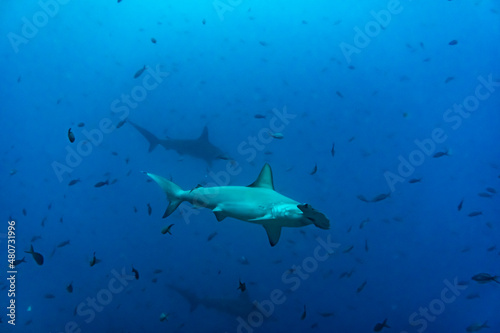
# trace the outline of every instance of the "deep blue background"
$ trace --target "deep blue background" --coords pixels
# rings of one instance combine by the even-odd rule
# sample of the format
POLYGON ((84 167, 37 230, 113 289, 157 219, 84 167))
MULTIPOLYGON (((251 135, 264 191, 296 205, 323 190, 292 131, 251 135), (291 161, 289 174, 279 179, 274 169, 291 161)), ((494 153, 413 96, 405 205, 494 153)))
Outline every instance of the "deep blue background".
POLYGON ((83 332, 237 332, 237 318, 203 306, 190 313, 188 302, 166 286, 170 283, 190 290, 200 297, 233 299, 238 297, 238 278, 246 283, 251 300, 264 301, 274 289, 287 290, 287 302, 277 307, 272 319, 254 332, 368 332, 387 317, 391 332, 423 332, 423 324, 410 325, 411 314, 438 302, 447 280, 465 282, 467 287, 432 320, 427 320, 426 332, 462 332, 471 324, 488 321, 490 332, 500 331, 499 308, 500 285, 493 283, 480 285, 470 279, 476 273, 500 274, 500 135, 500 88, 497 84, 456 130, 443 117, 447 110, 473 96, 482 78, 500 81, 500 7, 495 1, 402 1, 388 23, 348 60, 341 51, 342 42, 355 46, 356 29, 374 26, 372 13, 388 9, 387 1, 338 2, 242 1, 221 0, 228 10, 216 9, 213 1, 70 1, 48 9, 53 11, 29 38, 22 37, 26 23, 44 17, 41 3, 5 1, 0 2, 1 38, 0 179, 2 274, 0 332, 63 332, 68 321, 75 321, 83 332), (204 161, 159 148, 148 154, 146 140, 128 124, 103 136, 102 140, 81 162, 59 178, 53 170, 54 162, 64 164, 68 147, 74 149, 86 139, 83 131, 98 129, 100 120, 110 118, 114 126, 121 120, 112 103, 141 84, 146 74, 134 80, 133 75, 144 65, 170 73, 137 107, 128 109, 129 118, 162 138, 196 138, 207 124, 211 141, 238 161, 243 171, 229 181, 236 186, 253 182, 265 161, 273 167, 275 187, 280 193, 310 204, 327 214, 333 226, 327 232, 316 228, 284 229, 278 246, 271 248, 262 227, 230 219, 218 223, 210 210, 200 210, 185 224, 179 210, 166 220, 160 219, 167 204, 163 193, 140 172, 144 170, 171 178, 184 189, 211 181, 210 173, 223 171, 228 161, 217 161, 209 167, 204 161), (32 244, 45 258, 44 266, 37 266, 30 256, 18 268, 16 297, 17 325, 7 325, 6 236, 8 217, 15 219, 17 256, 21 259, 36 234, 43 237, 32 244), (141 278, 132 282, 87 324, 87 316, 73 315, 74 308, 99 293, 124 266, 129 275, 133 264, 141 278), (449 157, 425 156, 421 165, 392 189, 386 180, 387 171, 397 175, 400 162, 418 151, 415 141, 429 139, 435 128, 442 128, 447 138, 432 151, 449 151, 449 157), (317 267, 292 293, 282 279, 283 273, 313 255, 318 236, 325 241, 329 235, 340 246, 336 253, 317 267), (273 109, 284 110, 296 116, 282 131, 285 139, 272 141, 250 161, 237 150, 239 145, 269 126, 273 109), (391 197, 376 203, 363 203, 357 195, 370 199, 384 192, 391 197), (499 192, 488 199, 477 195, 490 186, 499 192), (117 179, 115 184, 95 189, 95 182, 117 179), (172 235, 161 235, 161 228, 173 222, 172 235), (88 264, 93 252, 103 261, 92 267, 88 264), (66 131, 72 127, 77 142, 69 144, 66 131), (160 313, 171 313, 168 322, 159 322, 160 313), (73 280, 74 292, 70 295, 64 288, 73 280), (70 246, 55 248, 64 240, 71 240, 70 246), (338 276, 354 269, 350 279, 338 276), (472 211, 483 211, 481 216, 468 217, 472 211), (67 186, 71 179, 81 179, 77 185, 67 186), (422 178, 420 183, 408 184, 411 178, 422 178), (366 280, 366 286, 359 294, 356 290, 366 280), (332 317, 321 317, 324 312, 335 312, 332 317), (255 114, 267 115, 266 119, 254 119, 255 114), (207 236, 214 232, 218 234, 207 243, 207 236), (300 319, 306 304, 307 318, 300 319), (317 174, 309 175, 316 163, 317 174), (361 230, 360 222, 370 218, 361 230), (464 199, 462 211, 456 207, 464 199), (353 251, 342 253, 353 244, 353 251))

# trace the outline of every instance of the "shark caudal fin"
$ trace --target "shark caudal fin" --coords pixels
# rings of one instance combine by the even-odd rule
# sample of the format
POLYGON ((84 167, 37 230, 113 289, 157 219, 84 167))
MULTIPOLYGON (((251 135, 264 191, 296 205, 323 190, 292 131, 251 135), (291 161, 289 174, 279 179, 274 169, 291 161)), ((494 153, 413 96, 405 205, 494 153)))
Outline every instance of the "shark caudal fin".
POLYGON ((145 174, 155 181, 162 189, 166 194, 168 201, 169 199, 169 204, 163 216, 164 219, 174 212, 177 208, 184 200, 182 197, 185 191, 181 189, 178 185, 160 176, 153 174, 145 172, 145 174))
POLYGON ((148 152, 149 152, 153 151, 158 144, 160 144, 160 140, 152 133, 134 123, 129 120, 126 121, 133 126, 136 130, 146 138, 149 143, 149 148, 148 152))

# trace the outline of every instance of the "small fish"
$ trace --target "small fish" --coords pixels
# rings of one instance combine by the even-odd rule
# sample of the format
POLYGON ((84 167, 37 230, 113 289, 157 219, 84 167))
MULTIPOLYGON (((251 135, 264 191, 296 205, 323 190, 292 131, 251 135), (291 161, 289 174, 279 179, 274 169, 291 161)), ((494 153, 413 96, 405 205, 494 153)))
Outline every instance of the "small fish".
POLYGON ((173 225, 174 227, 174 224, 170 224, 169 226, 163 228, 161 232, 162 234, 166 234, 167 233, 171 235, 172 235, 171 231, 170 231, 172 227, 173 225))
POLYGON ((329 317, 334 316, 334 312, 319 312, 319 315, 323 317, 329 317))
POLYGON ((124 119, 117 123, 116 127, 117 129, 121 127, 126 123, 126 119, 124 119))
POLYGON ((33 236, 31 240, 31 243, 35 242, 37 240, 42 239, 42 237, 38 235, 37 236, 33 236))
POLYGON ((92 259, 90 261, 90 266, 93 267, 97 262, 98 264, 98 261, 95 255, 95 253, 94 251, 92 259))
POLYGON ((77 126, 80 127, 80 128, 85 126, 84 122, 80 122, 80 124, 79 122, 77 126))
POLYGON ((160 317, 160 321, 162 322, 164 321, 168 321, 168 316, 169 318, 170 314, 161 313, 160 317))
POLYGON ((472 293, 474 294, 470 294, 465 297, 470 300, 472 299, 479 298, 480 298, 480 295, 477 293, 472 293))
POLYGON ((264 115, 260 114, 256 114, 255 113, 254 118, 259 119, 264 119, 267 117, 264 115))
POLYGON ((422 178, 412 178, 414 179, 410 179, 409 182, 411 184, 422 182, 421 181, 422 178))
POLYGON ((339 98, 344 98, 343 94, 341 92, 337 91, 336 92, 337 96, 341 97, 339 98))
POLYGON ((26 263, 25 257, 21 258, 23 259, 18 259, 14 261, 13 265, 16 266, 22 263, 26 263))
POLYGON ((488 252, 491 252, 495 250, 496 248, 496 246, 494 245, 492 246, 491 246, 488 248, 487 249, 488 252))
POLYGON ((207 24, 206 23, 206 19, 203 19, 202 22, 203 25, 207 24))
POLYGON ((349 253, 354 247, 354 245, 352 245, 350 246, 341 252, 345 253, 349 253))
POLYGON ((267 42, 263 41, 259 41, 259 44, 263 46, 268 46, 269 44, 267 42))
POLYGON ((276 139, 283 139, 284 137, 285 136, 281 133, 274 133, 270 131, 268 132, 270 136, 276 139))
POLYGON ((73 143, 75 140, 75 136, 73 132, 72 133, 71 128, 69 128, 68 133, 68 138, 71 143, 73 143))
POLYGON ((447 77, 444 82, 445 84, 450 82, 455 79, 454 78, 454 77, 447 77))
POLYGON ((241 282, 241 280, 239 280, 239 285, 237 289, 237 290, 241 290, 241 292, 244 292, 246 289, 246 284, 241 282))
POLYGON ((152 212, 152 208, 148 202, 147 206, 148 210, 148 215, 151 216, 152 212))
POLYGON ((446 152, 436 152, 433 156, 433 158, 438 158, 444 156, 449 156, 448 151, 444 151, 446 152))
POLYGON ((472 279, 480 284, 483 284, 491 282, 495 282, 499 284, 500 284, 500 280, 498 280, 499 276, 493 276, 487 273, 480 273, 473 276, 472 279))
POLYGON ((367 281, 364 281, 357 289, 357 293, 361 292, 363 290, 367 283, 367 281))
POLYGON ((491 187, 487 187, 486 190, 486 191, 490 193, 495 194, 497 193, 495 189, 491 187))
POLYGON ((358 195, 357 198, 362 201, 365 202, 370 202, 362 195, 358 195))
POLYGON ((210 234, 207 238, 207 242, 212 240, 217 234, 217 232, 214 232, 210 234))
POLYGON ((52 206, 52 203, 49 203, 48 207, 47 205, 48 210, 51 210, 52 206))
POLYGON ((378 202, 383 200, 389 197, 390 197, 390 193, 384 194, 386 193, 381 193, 383 194, 380 194, 376 196, 372 199, 371 198, 370 202, 378 202))
POLYGON ((137 280, 139 279, 139 273, 132 265, 132 272, 134 273, 136 281, 137 280))
POLYGON ((457 207, 457 209, 459 212, 462 208, 464 199, 462 199, 457 207))
POLYGON ((66 285, 66 290, 70 293, 74 292, 73 291, 72 281, 71 283, 70 281, 70 283, 67 287, 66 285))
POLYGON ((484 192, 480 192, 479 194, 478 192, 478 196, 486 198, 491 198, 492 196, 492 194, 484 192))
POLYGON ((459 44, 458 43, 458 41, 456 40, 451 40, 448 44, 452 46, 455 45, 459 44))
POLYGON ((157 274, 162 273, 162 270, 160 269, 155 269, 153 272, 153 274, 157 274))
POLYGON ((365 252, 368 252, 369 250, 368 244, 368 240, 366 238, 365 241, 365 252))
POLYGON ((156 42, 158 41, 154 38, 151 38, 151 42, 154 44, 158 43, 156 42))
POLYGON ((316 163, 313 169, 310 173, 310 175, 313 175, 317 172, 318 168, 316 163))
POLYGON ((109 185, 109 180, 105 180, 107 181, 100 181, 93 186, 97 188, 107 185, 109 185))
POLYGON ((55 297, 55 295, 48 293, 50 294, 45 294, 44 297, 48 299, 54 299, 55 297))
POLYGON ((68 186, 72 186, 78 183, 79 181, 80 183, 80 179, 75 179, 71 180, 68 184, 68 186))
POLYGON ((70 244, 70 240, 65 240, 67 241, 64 241, 58 244, 57 247, 60 248, 61 248, 70 244))
POLYGON ((38 265, 43 265, 44 262, 44 258, 41 254, 34 251, 33 245, 32 244, 29 251, 23 251, 26 253, 32 254, 32 256, 35 261, 38 265))
POLYGON ((387 325, 387 318, 381 323, 377 323, 374 328, 375 333, 376 332, 380 332, 384 327, 389 328, 391 327, 387 325))
POLYGON ((476 332, 484 328, 491 328, 487 325, 487 321, 486 321, 482 324, 478 324, 480 323, 473 324, 467 327, 466 330, 468 332, 476 332))
POLYGON ((482 211, 474 211, 468 214, 469 217, 473 217, 477 216, 482 215, 482 211))
POLYGON ((139 78, 143 73, 146 69, 146 68, 145 64, 144 67, 140 69, 134 74, 134 78, 139 78))
POLYGON ((301 320, 304 320, 306 318, 307 314, 306 309, 306 305, 304 305, 304 310, 302 315, 301 316, 301 320))
POLYGON ((22 210, 22 214, 25 216, 27 216, 27 210, 23 208, 22 210))
POLYGON ((366 223, 368 223, 370 219, 368 218, 362 221, 361 222, 359 226, 359 229, 363 229, 363 227, 364 227, 366 223))
POLYGON ((332 144, 331 152, 331 156, 334 157, 335 153, 335 143, 332 144))

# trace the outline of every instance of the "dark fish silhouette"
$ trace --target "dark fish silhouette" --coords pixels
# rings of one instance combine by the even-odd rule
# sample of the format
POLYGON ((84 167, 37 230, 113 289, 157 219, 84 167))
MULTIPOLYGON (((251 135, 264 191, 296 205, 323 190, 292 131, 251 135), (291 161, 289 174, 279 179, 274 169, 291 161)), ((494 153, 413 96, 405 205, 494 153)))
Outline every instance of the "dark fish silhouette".
POLYGON ((499 276, 493 276, 487 273, 480 273, 473 276, 472 279, 480 284, 483 284, 491 282, 495 282, 499 284, 500 284, 499 276))
POLYGON ((72 133, 71 128, 69 128, 68 133, 68 138, 71 143, 73 143, 75 140, 75 136, 73 132, 72 133))
POLYGON ((97 259, 95 255, 95 253, 94 251, 92 259, 90 261, 90 265, 91 267, 100 262, 102 261, 98 259, 97 259))
POLYGON ((70 293, 74 292, 73 291, 72 281, 71 283, 70 281, 70 283, 66 288, 66 290, 70 293))
POLYGON ((246 289, 246 284, 241 282, 241 280, 239 280, 239 288, 238 286, 237 290, 241 290, 241 292, 244 292, 246 289))
POLYGON ((230 158, 217 147, 210 142, 208 136, 208 128, 205 126, 201 135, 196 139, 167 139, 163 140, 159 139, 153 134, 145 129, 128 120, 127 122, 133 126, 136 130, 146 138, 149 143, 149 152, 153 151, 157 145, 161 145, 167 150, 175 150, 180 155, 187 155, 204 160, 210 166, 215 159, 228 159, 230 158))
POLYGON ((173 225, 174 227, 174 224, 170 224, 169 226, 163 228, 161 232, 162 234, 166 234, 167 233, 171 235, 172 235, 171 231, 170 231, 172 227, 173 225))
POLYGON ((144 67, 140 69, 134 74, 134 78, 139 78, 143 73, 146 69, 146 68, 145 64, 144 67))
POLYGON ((107 180, 105 181, 101 181, 95 184, 94 187, 98 188, 106 185, 109 185, 109 181, 107 180))
POLYGON ((304 320, 306 318, 307 314, 306 309, 306 305, 304 305, 304 310, 301 316, 301 320, 304 320))
POLYGON ((316 163, 313 169, 310 173, 310 175, 314 175, 317 171, 318 168, 316 163))
POLYGON ((387 325, 387 318, 381 323, 377 323, 374 328, 375 333, 376 332, 380 332, 384 327, 389 328, 391 327, 387 325))
POLYGON ((132 269, 133 274, 134 272, 135 278, 137 281, 139 278, 139 273, 133 266, 132 269))
POLYGON ((57 247, 60 248, 66 246, 70 244, 70 240, 65 240, 67 241, 64 241, 58 244, 57 247))
POLYGON ((473 217, 477 216, 482 215, 482 212, 480 211, 474 211, 468 214, 469 217, 473 217))
POLYGON ((43 255, 34 251, 33 245, 31 245, 30 250, 24 252, 27 253, 32 254, 32 256, 35 261, 38 265, 43 265, 44 261, 43 255))
POLYGON ((25 257, 21 258, 23 259, 18 259, 14 261, 13 265, 16 266, 22 263, 26 263, 25 257))

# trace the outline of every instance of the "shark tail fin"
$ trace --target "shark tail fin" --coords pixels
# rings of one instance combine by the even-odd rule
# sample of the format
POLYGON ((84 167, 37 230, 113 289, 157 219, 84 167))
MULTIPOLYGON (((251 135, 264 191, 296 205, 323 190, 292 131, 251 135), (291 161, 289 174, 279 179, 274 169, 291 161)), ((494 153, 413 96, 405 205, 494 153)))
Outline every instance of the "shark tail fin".
POLYGON ((172 214, 177 208, 184 200, 183 195, 185 191, 181 189, 178 185, 160 176, 149 173, 145 174, 155 181, 162 189, 166 194, 168 201, 169 199, 169 204, 163 216, 165 218, 172 214))
POLYGON ((160 140, 152 133, 143 128, 138 125, 127 119, 127 122, 133 126, 136 130, 146 138, 149 144, 149 147, 148 152, 149 152, 153 151, 158 144, 160 144, 160 140))

